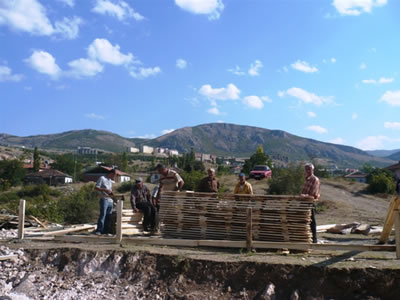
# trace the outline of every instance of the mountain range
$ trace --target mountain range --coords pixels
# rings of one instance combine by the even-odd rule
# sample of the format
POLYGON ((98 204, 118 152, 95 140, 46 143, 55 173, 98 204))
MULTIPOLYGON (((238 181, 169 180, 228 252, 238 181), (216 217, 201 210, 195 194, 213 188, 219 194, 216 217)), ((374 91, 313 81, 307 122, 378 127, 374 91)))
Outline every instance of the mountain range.
MULTIPOLYGON (((197 152, 208 153, 223 156, 248 157, 253 154, 259 145, 263 146, 265 152, 275 160, 284 161, 308 161, 319 158, 328 164, 332 164, 342 167, 358 167, 366 163, 378 166, 387 166, 394 163, 393 159, 371 155, 364 151, 353 147, 323 142, 297 136, 281 130, 271 130, 257 127, 222 123, 211 123, 190 127, 185 127, 154 139, 126 138, 110 132, 87 129, 70 131, 57 134, 41 135, 21 137, 4 134, 0 134, 0 145, 24 146, 31 148, 36 147, 48 150, 52 149, 69 151, 76 150, 78 146, 97 148, 112 152, 120 152, 125 151, 127 147, 138 147, 142 145, 175 149, 181 152, 187 152, 193 149, 197 152)), ((392 153, 392 155, 400 154, 400 153, 392 153)))

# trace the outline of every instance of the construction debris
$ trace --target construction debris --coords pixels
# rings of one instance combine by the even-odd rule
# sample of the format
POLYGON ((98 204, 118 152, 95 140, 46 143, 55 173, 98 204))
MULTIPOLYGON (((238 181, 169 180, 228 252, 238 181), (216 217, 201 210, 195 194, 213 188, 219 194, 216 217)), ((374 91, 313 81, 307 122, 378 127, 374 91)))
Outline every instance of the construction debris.
POLYGON ((383 228, 380 226, 373 226, 369 224, 361 224, 358 222, 351 222, 353 223, 345 224, 330 224, 317 226, 317 232, 321 233, 328 232, 326 233, 341 234, 348 234, 352 233, 353 234, 374 235, 379 234, 382 232, 383 228))

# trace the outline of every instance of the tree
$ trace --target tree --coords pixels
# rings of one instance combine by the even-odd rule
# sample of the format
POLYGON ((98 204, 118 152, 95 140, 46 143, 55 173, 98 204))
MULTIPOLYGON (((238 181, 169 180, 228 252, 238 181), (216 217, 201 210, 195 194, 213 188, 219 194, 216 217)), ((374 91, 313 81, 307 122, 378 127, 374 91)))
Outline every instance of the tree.
POLYGON ((38 172, 40 169, 40 157, 39 152, 37 147, 34 148, 33 157, 33 166, 34 172, 38 172))
POLYGON ((56 161, 53 165, 54 168, 69 175, 71 175, 75 176, 77 170, 79 173, 81 169, 82 168, 81 163, 77 162, 71 154, 63 154, 61 155, 57 155, 56 157, 56 161))
POLYGON ((248 175, 253 168, 257 165, 267 165, 271 166, 272 165, 272 161, 267 154, 264 153, 263 145, 259 145, 255 153, 247 160, 246 159, 242 169, 242 172, 248 175))
POLYGON ((290 165, 286 168, 273 168, 273 175, 269 182, 268 194, 285 195, 293 195, 300 194, 304 180, 304 169, 302 165, 290 165))
POLYGON ((128 169, 128 160, 127 153, 125 152, 123 152, 121 160, 121 165, 120 170, 126 172, 128 169))
POLYGON ((13 160, 6 160, 0 161, 0 178, 4 184, 8 184, 12 186, 14 186, 22 183, 24 178, 26 174, 26 170, 23 167, 23 163, 19 160, 15 159, 13 160))

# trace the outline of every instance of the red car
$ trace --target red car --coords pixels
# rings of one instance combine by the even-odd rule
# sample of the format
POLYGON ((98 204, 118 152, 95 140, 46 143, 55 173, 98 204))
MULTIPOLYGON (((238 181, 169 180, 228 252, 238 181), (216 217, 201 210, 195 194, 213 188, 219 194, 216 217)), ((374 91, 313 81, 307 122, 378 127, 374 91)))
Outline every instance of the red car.
POLYGON ((250 173, 250 178, 258 179, 269 178, 272 176, 272 172, 270 168, 266 165, 256 165, 250 173))

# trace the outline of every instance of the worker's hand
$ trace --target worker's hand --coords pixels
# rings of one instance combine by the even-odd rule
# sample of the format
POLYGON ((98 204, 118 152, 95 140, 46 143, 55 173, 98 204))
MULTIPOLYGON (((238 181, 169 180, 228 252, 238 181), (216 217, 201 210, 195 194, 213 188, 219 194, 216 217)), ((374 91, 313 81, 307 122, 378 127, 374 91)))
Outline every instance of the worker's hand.
POLYGON ((134 212, 138 213, 139 212, 139 208, 138 210, 135 206, 135 208, 133 208, 134 212))

